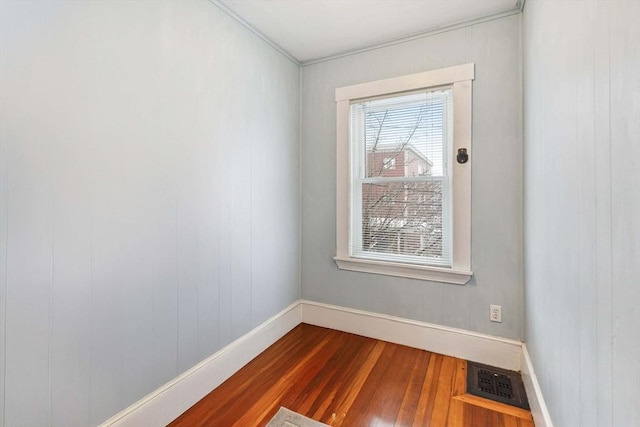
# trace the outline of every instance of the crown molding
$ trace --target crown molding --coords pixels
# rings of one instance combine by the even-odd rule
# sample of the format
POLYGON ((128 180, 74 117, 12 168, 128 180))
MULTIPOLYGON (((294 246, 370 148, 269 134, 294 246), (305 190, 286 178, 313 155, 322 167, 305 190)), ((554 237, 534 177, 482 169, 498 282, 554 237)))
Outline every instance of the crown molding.
POLYGON ((418 33, 408 36, 392 40, 387 42, 353 50, 349 50, 330 56, 300 62, 302 67, 362 53, 387 47, 419 39, 454 30, 477 24, 494 20, 521 13, 525 0, 519 0, 514 8, 507 11, 501 12, 483 17, 465 21, 442 27, 418 33))
POLYGON ((215 6, 262 40, 285 57, 298 66, 303 67, 344 57, 358 54, 391 46, 423 38, 493 20, 521 13, 524 8, 526 0, 517 0, 516 4, 513 9, 482 17, 464 21, 442 27, 421 32, 395 39, 382 43, 356 49, 347 50, 336 54, 304 61, 299 60, 249 23, 225 5, 219 0, 208 0, 215 6))
POLYGON ((266 43, 296 65, 301 66, 301 62, 284 49, 270 39, 233 11, 226 6, 219 0, 209 0, 212 4, 244 27, 266 43))
POLYGON ((517 0, 516 7, 517 8, 522 12, 524 9, 525 4, 526 0, 517 0))

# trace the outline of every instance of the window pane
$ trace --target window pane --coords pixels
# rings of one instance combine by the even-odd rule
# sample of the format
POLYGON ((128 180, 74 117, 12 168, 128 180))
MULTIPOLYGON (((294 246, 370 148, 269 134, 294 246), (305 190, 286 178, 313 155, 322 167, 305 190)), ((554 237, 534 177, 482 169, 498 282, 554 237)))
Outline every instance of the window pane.
POLYGON ((432 181, 367 183, 362 185, 362 246, 361 251, 388 254, 408 255, 431 259, 432 264, 447 264, 449 260, 443 248, 443 219, 447 215, 443 210, 443 180, 432 181))
POLYGON ((351 126, 352 169, 354 202, 352 206, 351 255, 372 259, 440 266, 450 266, 452 261, 451 207, 449 165, 452 130, 452 88, 361 101, 351 104, 351 126))
POLYGON ((366 154, 364 177, 395 177, 440 176, 446 175, 447 167, 446 163, 447 115, 451 89, 413 94, 362 102, 352 106, 352 112, 363 118, 364 131, 363 135, 366 154))

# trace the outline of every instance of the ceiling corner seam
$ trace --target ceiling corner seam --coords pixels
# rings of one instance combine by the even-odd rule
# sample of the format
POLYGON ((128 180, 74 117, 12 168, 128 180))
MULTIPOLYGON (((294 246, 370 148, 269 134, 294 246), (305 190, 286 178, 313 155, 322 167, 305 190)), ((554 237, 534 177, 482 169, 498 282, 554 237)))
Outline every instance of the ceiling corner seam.
POLYGON ((209 0, 211 3, 224 13, 233 19, 266 43, 300 68, 301 62, 280 46, 254 27, 248 22, 241 17, 226 6, 219 0, 209 0))
POLYGON ((422 32, 408 36, 369 46, 357 49, 350 50, 332 55, 308 60, 300 61, 300 66, 302 67, 358 54, 391 46, 419 39, 454 30, 497 19, 503 18, 521 13, 525 0, 518 0, 514 8, 509 10, 469 20, 422 32))

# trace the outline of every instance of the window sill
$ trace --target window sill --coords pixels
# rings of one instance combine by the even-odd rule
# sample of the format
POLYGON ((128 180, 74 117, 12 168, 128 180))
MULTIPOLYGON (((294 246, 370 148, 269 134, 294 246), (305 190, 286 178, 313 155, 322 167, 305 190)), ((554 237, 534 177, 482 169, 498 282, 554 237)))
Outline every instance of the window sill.
POLYGON ((455 270, 444 268, 377 261, 355 258, 349 258, 335 257, 334 259, 339 269, 369 273, 424 280, 456 284, 462 285, 468 282, 472 276, 472 271, 455 270))

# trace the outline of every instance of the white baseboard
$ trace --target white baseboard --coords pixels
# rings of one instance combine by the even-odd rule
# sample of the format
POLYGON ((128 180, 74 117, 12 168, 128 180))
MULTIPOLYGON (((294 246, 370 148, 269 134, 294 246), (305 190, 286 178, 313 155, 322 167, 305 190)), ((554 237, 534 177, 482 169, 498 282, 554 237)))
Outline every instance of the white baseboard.
MULTIPOLYGON (((100 427, 164 426, 176 418, 293 328, 302 322, 387 341, 516 371, 522 369, 532 410, 539 407, 537 417, 549 418, 534 375, 525 376, 523 372, 532 373, 527 353, 523 354, 523 344, 518 341, 391 316, 303 300, 299 300, 245 335, 225 347, 200 363, 101 424, 100 427)), ((538 420, 533 412, 537 427, 552 427, 551 423, 538 420)))
POLYGON ((527 350, 526 344, 522 344, 523 354, 521 372, 523 381, 536 427, 553 427, 553 424, 542 394, 529 354, 527 350))
POLYGON ((296 326, 301 323, 301 307, 299 301, 296 302, 251 331, 220 350, 208 358, 103 423, 99 427, 165 426, 176 418, 218 386, 250 361, 296 326))
POLYGON ((518 341, 422 322, 365 311, 302 300, 302 322, 387 341, 502 368, 517 371, 521 369, 522 351, 522 343, 518 341))

